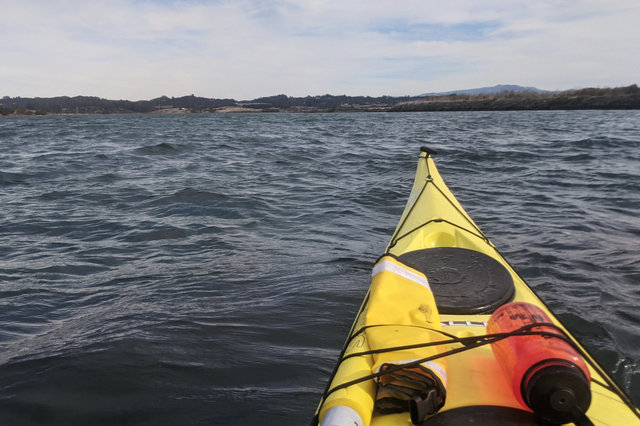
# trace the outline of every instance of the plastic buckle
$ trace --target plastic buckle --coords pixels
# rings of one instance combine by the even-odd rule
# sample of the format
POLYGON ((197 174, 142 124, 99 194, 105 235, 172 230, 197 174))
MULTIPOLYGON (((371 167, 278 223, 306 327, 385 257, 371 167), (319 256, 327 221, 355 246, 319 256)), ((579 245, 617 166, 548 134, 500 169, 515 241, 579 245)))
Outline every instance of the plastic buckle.
POLYGON ((438 397, 436 389, 432 388, 419 395, 416 395, 409 401, 411 420, 414 425, 420 425, 430 415, 434 413, 438 410, 438 397))

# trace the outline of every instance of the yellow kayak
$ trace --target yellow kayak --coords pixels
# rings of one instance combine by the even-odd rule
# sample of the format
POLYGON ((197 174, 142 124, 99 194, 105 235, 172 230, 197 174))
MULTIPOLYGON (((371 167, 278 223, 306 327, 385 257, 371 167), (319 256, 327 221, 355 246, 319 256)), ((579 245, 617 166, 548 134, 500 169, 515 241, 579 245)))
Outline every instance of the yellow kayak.
POLYGON ((352 327, 313 420, 314 425, 339 426, 507 424, 514 425, 556 424, 597 425, 640 425, 640 411, 559 321, 507 262, 463 209, 445 184, 434 163, 432 150, 422 148, 409 200, 388 246, 373 268, 371 285, 352 327))

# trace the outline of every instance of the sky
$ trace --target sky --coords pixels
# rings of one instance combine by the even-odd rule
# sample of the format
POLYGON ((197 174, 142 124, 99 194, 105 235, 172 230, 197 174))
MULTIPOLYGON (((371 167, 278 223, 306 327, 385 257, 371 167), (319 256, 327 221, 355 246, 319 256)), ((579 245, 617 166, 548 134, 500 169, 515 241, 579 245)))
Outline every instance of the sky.
POLYGON ((137 100, 190 95, 241 100, 281 94, 300 96, 329 94, 338 95, 398 96, 509 84, 557 90, 587 87, 616 87, 640 83, 640 0, 215 0, 60 0, 0 1, 0 97, 98 96, 103 98, 137 100))

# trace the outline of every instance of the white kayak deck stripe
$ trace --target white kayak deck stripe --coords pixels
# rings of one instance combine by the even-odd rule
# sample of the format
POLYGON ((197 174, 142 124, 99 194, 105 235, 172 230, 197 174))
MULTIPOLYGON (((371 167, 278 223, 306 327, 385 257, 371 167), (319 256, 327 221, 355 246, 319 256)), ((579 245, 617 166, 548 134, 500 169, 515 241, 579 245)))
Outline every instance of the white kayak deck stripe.
POLYGON ((372 271, 372 277, 376 276, 379 273, 385 271, 391 272, 397 275, 421 285, 425 287, 430 291, 431 291, 427 278, 424 275, 416 273, 401 266, 389 260, 385 260, 375 265, 372 271))
POLYGON ((487 327, 487 322, 477 321, 470 321, 460 320, 456 321, 450 320, 448 321, 442 321, 441 324, 443 326, 470 326, 487 327))

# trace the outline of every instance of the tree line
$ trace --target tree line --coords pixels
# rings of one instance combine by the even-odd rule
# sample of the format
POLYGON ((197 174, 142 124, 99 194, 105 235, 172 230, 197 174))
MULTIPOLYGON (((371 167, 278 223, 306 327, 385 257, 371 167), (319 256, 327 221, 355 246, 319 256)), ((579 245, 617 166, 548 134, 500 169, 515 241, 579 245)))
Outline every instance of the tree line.
POLYGON ((246 101, 237 101, 233 99, 204 98, 195 96, 171 97, 164 96, 149 100, 134 101, 124 100, 111 100, 88 96, 39 98, 3 97, 0 101, 0 115, 90 114, 139 113, 165 112, 169 111, 203 113, 219 112, 230 107, 244 111, 285 112, 385 111, 439 111, 540 110, 581 109, 640 109, 640 90, 636 84, 624 87, 612 88, 589 88, 559 92, 546 93, 530 92, 504 92, 492 94, 400 97, 382 96, 383 97, 332 95, 290 97, 283 94, 246 101))
POLYGON ((640 88, 635 84, 630 86, 615 88, 589 88, 552 93, 524 92, 505 92, 497 94, 434 96, 397 103, 390 111, 459 111, 526 110, 572 110, 595 109, 640 109, 640 88))

